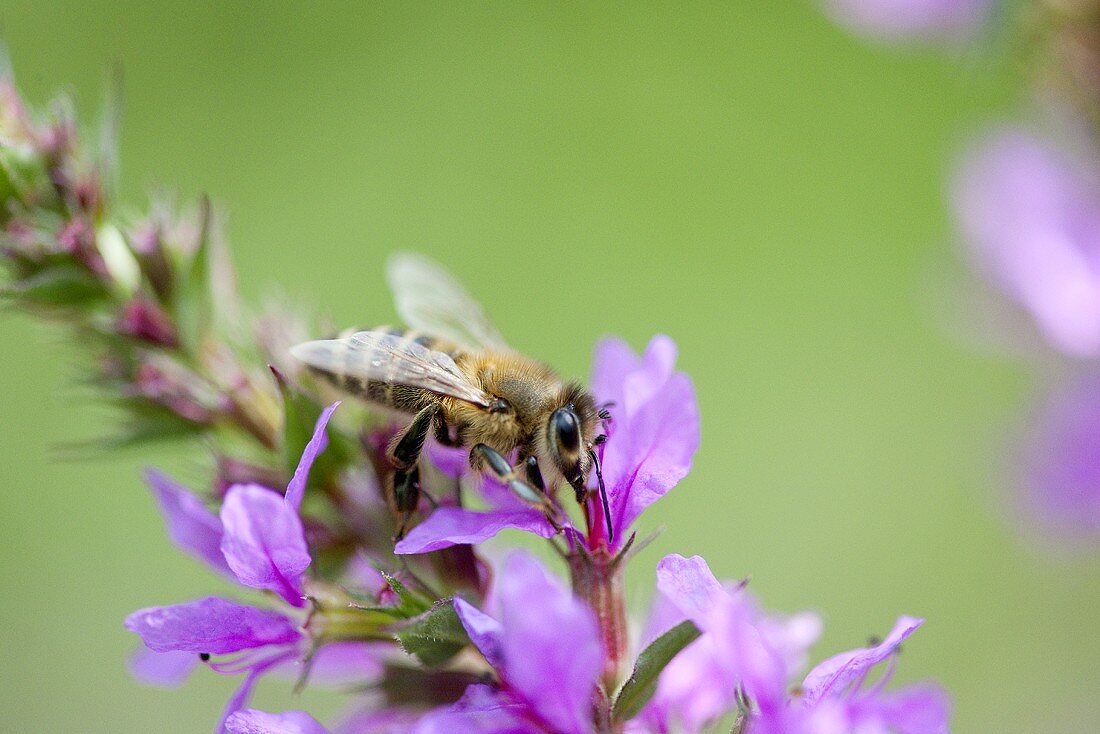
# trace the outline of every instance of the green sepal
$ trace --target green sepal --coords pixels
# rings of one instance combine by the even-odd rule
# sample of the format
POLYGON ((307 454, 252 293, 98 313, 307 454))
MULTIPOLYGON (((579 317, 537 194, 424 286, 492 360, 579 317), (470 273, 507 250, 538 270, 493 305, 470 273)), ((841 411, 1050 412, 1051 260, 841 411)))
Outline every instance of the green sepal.
POLYGON ((448 598, 437 601, 431 609, 400 627, 394 635, 404 651, 414 656, 423 664, 429 666, 437 666, 447 662, 471 642, 453 607, 452 599, 448 598))
POLYGON ((212 231, 212 210, 209 200, 204 196, 200 203, 200 219, 197 245, 187 266, 178 268, 177 281, 173 288, 175 296, 172 306, 181 341, 189 353, 198 354, 203 340, 212 325, 212 295, 210 285, 210 266, 212 231))
POLYGON ((626 721, 636 715, 651 698, 655 691, 659 675, 673 658, 689 644, 700 636, 700 630, 690 621, 684 621, 669 630, 656 639, 639 655, 631 675, 623 685, 616 698, 613 708, 613 716, 616 721, 626 721))

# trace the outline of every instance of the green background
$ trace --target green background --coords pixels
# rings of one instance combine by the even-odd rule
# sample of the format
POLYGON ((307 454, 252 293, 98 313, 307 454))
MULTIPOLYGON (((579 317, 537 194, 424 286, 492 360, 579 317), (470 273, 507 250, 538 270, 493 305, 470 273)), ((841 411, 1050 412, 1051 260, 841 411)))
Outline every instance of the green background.
MULTIPOLYGON (((907 644, 898 679, 940 678, 955 696, 958 732, 1094 732, 1100 722, 1098 689, 1100 566, 1095 557, 1055 560, 1022 541, 1001 506, 1001 439, 1028 405, 1036 380, 1022 365, 976 351, 951 336, 940 281, 956 250, 943 196, 945 174, 967 132, 1012 108, 1014 80, 981 55, 879 48, 845 35, 809 4, 741 0, 715 4, 439 6, 4 0, 0 20, 23 89, 36 104, 68 89, 86 120, 97 112, 108 68, 124 68, 123 197, 137 212, 151 189, 208 192, 225 208, 243 290, 254 302, 279 291, 344 325, 392 319, 379 264, 393 249, 419 249, 439 259, 467 282, 515 345, 582 377, 598 336, 619 333, 640 348, 655 331, 673 335, 699 391, 704 439, 692 474, 643 518, 643 528, 668 527, 633 569, 633 606, 643 609, 656 560, 666 552, 702 553, 720 576, 745 576, 773 609, 819 609, 828 623, 818 658, 885 632, 899 612, 926 616, 929 623, 907 644)), ((102 414, 72 383, 89 364, 56 330, 8 313, 0 316, 2 490, 0 494, 1 728, 19 732, 192 732, 211 727, 232 683, 202 670, 177 693, 143 688, 129 680, 123 660, 136 641, 120 627, 123 616, 138 606, 181 601, 219 589, 210 576, 170 547, 138 472, 147 462, 191 469, 199 450, 158 450, 77 462, 63 460, 57 445, 105 432, 102 414)), ((264 683, 258 703, 282 708, 285 685, 264 683)))

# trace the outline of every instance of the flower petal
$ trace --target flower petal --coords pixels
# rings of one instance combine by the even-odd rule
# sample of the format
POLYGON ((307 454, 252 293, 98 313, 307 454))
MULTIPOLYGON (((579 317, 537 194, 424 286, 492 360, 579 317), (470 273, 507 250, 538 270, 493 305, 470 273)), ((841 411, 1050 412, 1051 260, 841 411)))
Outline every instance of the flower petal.
POLYGON ((837 22, 862 35, 887 41, 918 40, 960 42, 976 35, 990 17, 995 6, 993 0, 824 0, 827 9, 837 22))
MULTIPOLYGON (((710 646, 718 662, 705 665, 698 684, 703 689, 715 689, 712 700, 720 701, 723 694, 731 704, 736 688, 739 684, 763 711, 784 706, 789 675, 783 651, 776 648, 761 626, 761 616, 751 596, 743 590, 732 592, 724 588, 713 575, 704 560, 697 556, 687 559, 677 555, 669 555, 660 562, 657 569, 657 585, 660 592, 680 609, 705 634, 701 641, 704 646, 710 646)), ((787 640, 780 635, 780 641, 786 644, 787 640)))
POLYGON ((249 671, 244 680, 228 701, 216 729, 216 734, 228 734, 227 722, 234 714, 246 706, 260 677, 270 669, 279 665, 292 657, 292 655, 284 653, 264 660, 254 665, 249 671))
POLYGON ((699 414, 692 385, 685 375, 677 372, 663 387, 659 395, 643 405, 625 425, 617 427, 606 445, 603 462, 616 537, 621 539, 627 536, 627 529, 645 509, 674 487, 690 470, 693 456, 699 445, 699 414))
POLYGON ((502 649, 505 681, 554 729, 565 734, 587 734, 591 731, 593 691, 604 662, 604 653, 594 612, 557 579, 551 576, 532 555, 517 551, 506 560, 504 571, 497 583, 502 616, 502 649))
POLYGON ((199 662, 198 656, 192 652, 175 651, 165 652, 156 652, 145 646, 134 651, 129 662, 130 673, 143 684, 166 688, 175 688, 181 685, 191 673, 199 662))
POLYGON ((954 187, 955 213, 977 268, 1007 294, 1028 311, 1052 345, 1073 356, 1094 357, 1100 355, 1100 200, 1099 173, 1082 165, 1087 156, 1070 157, 1023 129, 1005 127, 980 140, 961 167, 954 187))
POLYGON ((617 408, 622 402, 623 385, 627 375, 639 368, 641 361, 628 344, 618 337, 609 337, 599 340, 594 351, 592 372, 589 382, 589 389, 602 402, 614 403, 617 408))
POLYGON ((899 734, 949 734, 949 724, 951 709, 951 702, 948 696, 939 686, 931 684, 916 684, 886 694, 882 694, 860 702, 860 708, 874 707, 877 718, 899 734))
POLYGON ((328 643, 319 647, 307 663, 295 660, 290 671, 295 680, 300 677, 303 671, 303 665, 308 665, 308 683, 312 686, 341 687, 376 681, 382 677, 385 657, 392 652, 392 645, 384 642, 347 642, 328 643))
POLYGON ((492 667, 499 670, 503 668, 502 639, 502 627, 498 621, 456 596, 453 602, 456 613, 473 643, 484 656, 492 667))
POLYGON ((409 709, 389 708, 377 708, 377 704, 368 703, 365 707, 346 713, 332 728, 333 734, 408 734, 425 715, 423 712, 409 709))
POLYGON ((552 537, 556 532, 540 511, 527 507, 504 510, 476 511, 455 507, 440 506, 430 516, 411 530, 394 548, 396 554, 415 554, 428 552, 460 544, 475 544, 485 541, 505 529, 512 528, 534 533, 545 538, 552 537))
POLYGON ((641 357, 636 357, 622 341, 607 339, 597 346, 591 386, 599 400, 613 402, 609 436, 601 457, 615 534, 620 539, 627 537, 626 530, 643 510, 662 496, 687 474, 699 442, 699 417, 693 387, 686 374, 674 372, 677 347, 668 336, 658 335, 652 339, 641 357))
POLYGON ((229 489, 221 509, 221 518, 224 530, 221 548, 229 566, 242 584, 254 588, 269 589, 278 593, 289 603, 296 606, 303 606, 300 577, 311 561, 301 522, 297 514, 277 492, 257 485, 237 485, 229 489))
POLYGON ((147 647, 158 652, 181 651, 195 653, 224 654, 274 644, 286 644, 296 642, 300 635, 292 622, 280 614, 214 597, 207 597, 192 602, 170 606, 144 608, 133 613, 124 620, 126 628, 140 636, 147 647))
POLYGON ((461 699, 449 708, 431 712, 420 719, 412 734, 453 734, 457 732, 464 734, 542 734, 546 730, 529 722, 525 714, 525 706, 483 683, 469 686, 461 699))
POLYGON ((726 592, 720 582, 716 579, 703 558, 698 555, 686 558, 678 554, 671 554, 658 561, 656 572, 658 591, 675 606, 702 631, 708 631, 713 607, 722 602, 726 592))
POLYGON ((220 519, 193 493, 166 475, 156 470, 151 469, 146 472, 146 480, 158 504, 170 538, 178 548, 202 561, 215 571, 232 578, 232 573, 220 549, 223 531, 220 519))
POLYGON ((329 442, 326 432, 327 425, 335 409, 340 405, 340 401, 336 401, 324 409, 316 421, 314 431, 302 454, 293 476, 287 487, 285 501, 295 512, 299 510, 308 481, 309 472, 315 460, 327 447, 329 442))
POLYGON ((802 685, 804 691, 803 700, 806 705, 813 705, 826 696, 843 692, 850 683, 863 676, 866 671, 885 660, 896 652, 897 648, 910 634, 923 624, 923 619, 906 616, 898 618, 892 630, 880 644, 867 648, 862 648, 837 654, 818 664, 805 678, 802 685))
POLYGON ((1100 373, 1092 371, 1080 378, 1057 386, 1032 413, 1026 435, 1015 453, 1019 466, 1018 511, 1024 530, 1051 544, 1051 549, 1071 550, 1079 546, 1094 547, 1100 539, 1100 373))
POLYGON ((328 734, 328 730, 307 713, 303 711, 289 711, 278 714, 265 712, 254 709, 244 709, 231 714, 226 721, 226 728, 232 734, 328 734))

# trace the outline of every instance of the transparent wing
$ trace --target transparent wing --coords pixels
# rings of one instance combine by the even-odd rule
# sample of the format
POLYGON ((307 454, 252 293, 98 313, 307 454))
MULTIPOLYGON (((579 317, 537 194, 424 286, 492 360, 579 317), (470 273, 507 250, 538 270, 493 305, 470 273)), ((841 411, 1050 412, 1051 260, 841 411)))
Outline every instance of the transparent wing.
POLYGON ((396 310, 407 326, 431 335, 442 337, 468 348, 508 349, 505 340, 488 319, 479 303, 442 266, 428 258, 410 253, 400 253, 391 257, 387 264, 387 282, 394 295, 396 310))
POLYGON ((290 350, 292 356, 314 369, 340 376, 351 376, 364 380, 374 380, 420 388, 487 407, 492 399, 478 387, 469 381, 448 354, 429 349, 403 336, 373 331, 362 331, 345 338, 312 341, 299 344, 290 350))

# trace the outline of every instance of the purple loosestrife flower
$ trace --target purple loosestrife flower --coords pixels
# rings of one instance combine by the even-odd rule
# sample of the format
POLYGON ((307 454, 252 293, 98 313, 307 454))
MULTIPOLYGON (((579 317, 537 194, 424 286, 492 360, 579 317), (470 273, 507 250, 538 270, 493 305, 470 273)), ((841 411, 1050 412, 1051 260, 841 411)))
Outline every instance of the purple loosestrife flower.
POLYGON ((234 712, 226 721, 226 729, 232 734, 328 734, 328 730, 307 713, 300 711, 290 711, 279 714, 269 713, 252 709, 234 712))
POLYGON ((1100 172, 1081 157, 1070 159, 1048 143, 1021 129, 1007 127, 991 132, 971 149, 958 171, 953 190, 956 217, 977 271, 1029 314, 1051 345, 1070 356, 1087 358, 1100 356, 1100 172))
MULTIPOLYGON (((684 373, 675 371, 676 347, 670 337, 658 336, 653 338, 640 358, 621 340, 605 339, 597 346, 590 387, 599 402, 612 403, 612 418, 607 425, 608 441, 599 448, 612 519, 616 547, 626 540, 629 528, 645 508, 657 500, 687 474, 699 442, 699 414, 691 381, 684 373)), ((475 510, 453 506, 441 506, 396 545, 396 553, 421 553, 461 543, 480 543, 507 528, 521 529, 548 538, 557 532, 542 512, 527 505, 494 481, 486 479, 479 483, 490 510, 475 510)), ((607 545, 608 535, 598 498, 593 493, 587 515, 590 520, 586 541, 591 549, 607 545)), ((594 489, 596 478, 592 476, 589 482, 594 489)))
POLYGON ((258 678, 274 668, 291 668, 310 657, 311 672, 322 678, 329 676, 363 678, 379 673, 377 663, 365 645, 350 643, 329 644, 316 650, 309 622, 291 610, 305 606, 303 574, 311 561, 298 513, 311 465, 327 444, 325 430, 337 402, 322 412, 285 494, 256 485, 235 485, 228 490, 218 519, 196 497, 161 475, 152 473, 151 482, 174 543, 224 575, 233 575, 243 586, 272 591, 290 606, 286 611, 262 609, 213 596, 182 604, 138 610, 126 618, 126 627, 140 636, 148 649, 165 656, 157 660, 139 656, 137 670, 146 680, 169 682, 185 673, 179 653, 201 656, 214 671, 224 674, 246 673, 245 680, 230 700, 218 729, 224 732, 227 718, 246 703, 258 678), (233 656, 214 660, 212 656, 233 656))
POLYGON ((967 40, 976 35, 990 18, 997 5, 996 0, 824 0, 827 12, 840 24, 861 35, 887 41, 917 40, 955 42, 967 40))
POLYGON ((658 564, 659 613, 663 618, 657 627, 666 627, 687 617, 704 634, 678 655, 662 672, 655 695, 638 718, 654 731, 681 730, 689 734, 703 730, 710 722, 739 707, 748 732, 755 734, 844 734, 855 731, 888 734, 944 734, 947 730, 948 706, 945 695, 933 686, 910 687, 894 693, 884 693, 899 645, 923 620, 902 616, 882 644, 837 655, 816 666, 797 687, 792 684, 808 650, 820 632, 820 623, 812 614, 780 618, 761 614, 752 598, 741 587, 727 588, 716 580, 702 558, 671 555, 658 564), (886 660, 892 666, 873 687, 862 687, 873 668, 886 660))
POLYGON ((1019 453, 1019 511, 1027 528, 1040 530, 1044 539, 1051 539, 1070 547, 1100 541, 1100 375, 1091 373, 1068 384, 1060 385, 1045 397, 1024 438, 1019 453))
POLYGON ((458 599, 454 601, 455 610, 473 642, 500 677, 499 685, 472 684, 462 699, 452 707, 425 716, 414 731, 418 734, 446 734, 450 732, 555 732, 559 734, 584 734, 591 733, 597 682, 603 669, 604 657, 598 625, 593 611, 527 553, 515 552, 506 561, 496 583, 496 601, 500 609, 499 620, 458 599))

